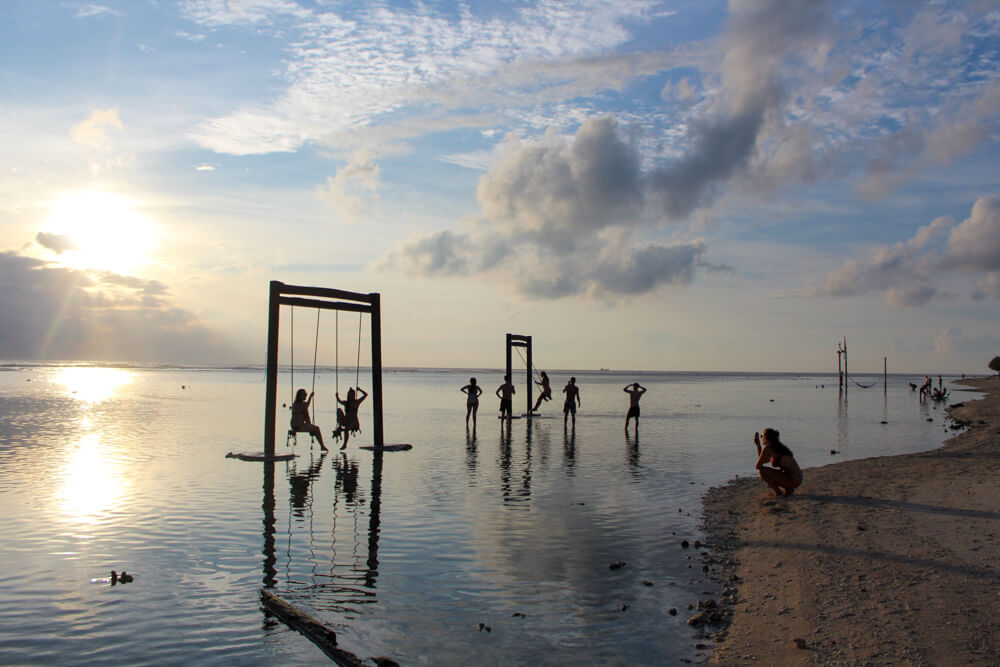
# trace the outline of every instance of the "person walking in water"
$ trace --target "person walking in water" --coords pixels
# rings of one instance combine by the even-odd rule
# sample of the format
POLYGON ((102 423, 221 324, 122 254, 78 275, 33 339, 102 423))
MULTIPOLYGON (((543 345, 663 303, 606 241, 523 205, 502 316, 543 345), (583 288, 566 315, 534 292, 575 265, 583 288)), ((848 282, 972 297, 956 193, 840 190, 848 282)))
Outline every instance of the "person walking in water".
POLYGON ((763 447, 761 433, 755 433, 754 441, 758 454, 758 459, 755 466, 762 478, 778 496, 785 495, 792 495, 796 488, 802 484, 803 474, 790 449, 781 442, 779 432, 771 428, 765 428, 763 432, 763 447), (770 461, 770 466, 764 465, 770 461))
POLYGON ((575 377, 571 377, 569 381, 563 389, 563 393, 566 395, 564 405, 564 429, 566 428, 568 415, 572 415, 572 424, 575 429, 575 419, 577 407, 582 405, 579 387, 577 387, 575 377))
POLYGON ((503 384, 498 387, 495 393, 500 399, 500 408, 501 426, 505 415, 508 422, 512 417, 512 396, 516 391, 514 385, 510 383, 510 375, 505 375, 503 384))
POLYGON ((305 388, 300 388, 296 393, 295 400, 291 407, 291 420, 290 425, 291 429, 297 433, 307 433, 316 438, 321 446, 322 451, 328 451, 323 439, 320 427, 312 423, 309 414, 309 407, 314 394, 307 394, 305 388))
POLYGON ((467 394, 467 404, 466 425, 468 429, 470 414, 473 422, 473 431, 476 427, 477 415, 479 403, 479 397, 483 392, 482 388, 477 385, 477 381, 475 377, 471 377, 468 384, 462 387, 460 391, 467 394))
POLYGON ((357 391, 362 394, 359 399, 354 388, 349 388, 346 400, 342 400, 337 392, 336 396, 337 402, 342 405, 344 414, 342 423, 337 426, 343 435, 344 441, 340 449, 342 450, 346 449, 351 432, 356 432, 360 431, 360 426, 358 414, 359 407, 368 395, 361 387, 357 387, 357 391))
POLYGON ((537 411, 540 405, 543 400, 547 401, 551 400, 551 390, 549 378, 544 370, 540 374, 540 381, 534 382, 541 387, 541 392, 532 410, 533 413, 537 411))
POLYGON ((629 422, 634 416, 635 422, 635 432, 637 435, 640 413, 639 402, 641 397, 647 390, 636 382, 624 387, 623 391, 628 394, 630 403, 626 418, 624 429, 627 434, 629 422))

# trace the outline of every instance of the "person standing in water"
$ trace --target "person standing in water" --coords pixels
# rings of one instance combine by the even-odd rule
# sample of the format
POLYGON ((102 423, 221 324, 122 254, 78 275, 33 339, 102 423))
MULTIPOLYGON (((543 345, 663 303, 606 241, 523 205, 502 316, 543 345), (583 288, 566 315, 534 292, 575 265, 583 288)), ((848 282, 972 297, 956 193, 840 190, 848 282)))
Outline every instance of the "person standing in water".
POLYGON ((351 432, 356 432, 360 431, 360 426, 358 414, 359 407, 368 395, 361 387, 357 387, 357 391, 362 394, 359 399, 354 388, 349 388, 346 400, 342 400, 337 392, 336 396, 337 402, 343 406, 344 415, 343 422, 339 426, 342 430, 344 441, 340 449, 342 450, 346 449, 351 432))
POLYGON ((624 387, 623 391, 628 394, 630 403, 626 418, 624 429, 627 432, 630 419, 635 418, 635 431, 637 435, 640 413, 639 402, 641 397, 647 390, 636 382, 624 387))
POLYGON ((510 375, 505 375, 503 384, 498 387, 495 393, 500 399, 500 410, 501 424, 504 417, 509 421, 512 417, 512 397, 516 390, 513 384, 510 383, 510 375))
POLYGON ((571 377, 569 381, 562 391, 566 396, 564 404, 564 429, 566 428, 567 422, 567 418, 571 413, 572 417, 572 424, 575 429, 575 419, 577 407, 582 405, 579 387, 577 387, 575 377, 571 377))
POLYGON ((307 433, 316 438, 321 446, 322 451, 329 451, 324 443, 320 427, 312 423, 309 414, 309 407, 314 394, 308 394, 304 388, 300 388, 296 393, 295 400, 291 407, 291 420, 290 425, 291 429, 297 433, 307 433))
POLYGON ((477 381, 475 377, 471 377, 468 384, 462 387, 460 391, 467 394, 467 404, 466 425, 468 429, 470 414, 473 422, 473 431, 476 427, 477 415, 479 403, 479 397, 483 392, 482 388, 477 385, 477 381))
POLYGON ((779 432, 771 428, 765 428, 763 432, 763 447, 761 433, 755 433, 754 441, 758 454, 758 458, 755 466, 763 480, 769 485, 776 495, 791 495, 802 484, 803 474, 790 449, 781 442, 779 432), (770 462, 770 466, 764 464, 770 462))
POLYGON ((540 374, 540 381, 534 382, 541 387, 541 392, 531 412, 537 412, 540 405, 543 400, 547 401, 551 400, 551 390, 549 378, 544 370, 540 374))

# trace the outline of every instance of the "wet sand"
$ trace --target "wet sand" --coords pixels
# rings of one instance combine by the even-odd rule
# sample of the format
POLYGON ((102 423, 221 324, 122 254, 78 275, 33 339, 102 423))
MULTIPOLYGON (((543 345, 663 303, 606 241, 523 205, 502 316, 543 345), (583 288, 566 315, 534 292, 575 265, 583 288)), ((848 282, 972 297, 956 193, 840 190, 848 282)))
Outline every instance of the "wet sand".
MULTIPOLYGON (((961 390, 951 394, 951 417, 970 425, 934 452, 857 460, 805 470, 805 480, 795 496, 777 498, 757 476, 709 490, 704 499, 713 573, 727 585, 717 625, 702 626, 706 636, 717 639, 710 662, 723 665, 996 664, 1000 650, 1000 379, 993 377, 965 381, 966 385, 988 394, 985 399, 967 402, 961 390)), ((940 409, 934 420, 943 421, 946 415, 940 409)))

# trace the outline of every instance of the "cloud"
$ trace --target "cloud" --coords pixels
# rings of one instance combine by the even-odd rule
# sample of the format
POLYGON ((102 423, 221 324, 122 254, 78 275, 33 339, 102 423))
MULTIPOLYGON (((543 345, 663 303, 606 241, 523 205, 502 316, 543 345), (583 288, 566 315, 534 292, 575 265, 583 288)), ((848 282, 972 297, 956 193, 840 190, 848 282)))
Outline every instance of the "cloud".
POLYGON ((106 6, 94 4, 77 4, 75 15, 78 18, 87 18, 97 16, 103 16, 107 15, 119 17, 125 16, 123 12, 106 6))
POLYGON ((892 246, 880 248, 867 260, 849 259, 840 267, 829 272, 822 287, 808 290, 811 294, 838 297, 847 297, 882 291, 891 305, 904 306, 923 306, 942 294, 934 285, 946 275, 988 273, 976 286, 970 296, 975 300, 995 297, 1000 291, 1000 280, 996 271, 1000 270, 1000 197, 991 195, 979 198, 973 205, 970 217, 956 225, 950 216, 939 217, 929 225, 920 227, 912 239, 892 246))
POLYGON ((638 152, 620 137, 616 121, 610 116, 587 120, 569 143, 550 132, 539 142, 527 143, 511 137, 498 164, 480 179, 477 196, 485 215, 510 234, 555 250, 573 248, 578 238, 612 225, 632 224, 641 206, 641 187, 638 152))
POLYGON ((104 110, 96 110, 91 113, 90 117, 71 128, 70 135, 75 142, 88 147, 105 150, 109 149, 106 128, 119 129, 123 127, 116 108, 111 108, 104 110))
POLYGON ((989 196, 981 198, 975 202, 970 217, 957 226, 950 234, 943 266, 959 271, 1000 271, 1000 197, 989 196))
POLYGON ((977 283, 975 292, 973 294, 973 300, 982 300, 991 299, 1000 300, 1000 273, 993 272, 988 274, 983 280, 977 283))
POLYGON ((87 272, 57 266, 11 252, 0 252, 0 310, 5 313, 0 329, 0 355, 8 359, 39 360, 161 361, 222 363, 235 361, 233 346, 199 324, 192 314, 172 305, 167 288, 163 283, 105 272, 87 272))
POLYGON ((70 236, 44 232, 39 232, 36 236, 36 242, 40 245, 52 251, 57 254, 70 250, 78 249, 78 245, 74 242, 70 236))
POLYGON ((639 77, 652 75, 679 59, 663 52, 618 54, 611 51, 632 38, 625 24, 651 21, 656 1, 550 0, 508 7, 480 18, 467 9, 451 15, 435 5, 419 4, 410 10, 386 6, 317 4, 309 9, 291 2, 226 3, 221 0, 190 0, 182 5, 186 16, 209 28, 231 25, 272 32, 288 44, 286 87, 271 103, 248 105, 203 123, 191 133, 198 143, 213 150, 240 155, 295 150, 310 140, 338 149, 357 146, 355 131, 408 126, 414 122, 446 120, 446 129, 481 125, 469 110, 495 105, 529 109, 544 103, 582 97, 599 90, 620 90, 639 77))
POLYGON ((380 171, 369 151, 358 151, 351 163, 338 170, 334 177, 327 177, 326 186, 319 189, 319 195, 337 211, 343 220, 352 220, 358 217, 365 206, 370 204, 378 189, 380 171))

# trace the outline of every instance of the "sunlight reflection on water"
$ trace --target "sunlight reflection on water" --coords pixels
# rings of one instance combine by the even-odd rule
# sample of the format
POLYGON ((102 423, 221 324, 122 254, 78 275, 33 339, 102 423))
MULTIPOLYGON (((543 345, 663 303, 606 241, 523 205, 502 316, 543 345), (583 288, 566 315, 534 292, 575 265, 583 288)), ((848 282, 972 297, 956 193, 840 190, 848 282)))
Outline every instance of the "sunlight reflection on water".
POLYGON ((56 497, 66 518, 77 522, 92 523, 103 513, 112 508, 128 487, 129 483, 96 433, 89 433, 69 448, 65 464, 56 491, 56 497))
POLYGON ((120 388, 132 382, 135 376, 134 372, 126 369, 102 367, 66 367, 58 371, 53 378, 53 381, 62 385, 68 394, 85 403, 92 404, 108 400, 114 397, 120 388))

